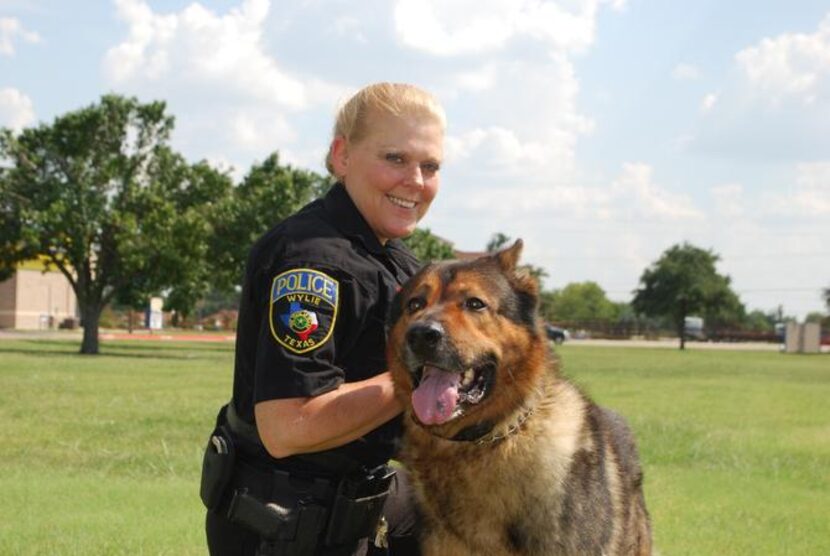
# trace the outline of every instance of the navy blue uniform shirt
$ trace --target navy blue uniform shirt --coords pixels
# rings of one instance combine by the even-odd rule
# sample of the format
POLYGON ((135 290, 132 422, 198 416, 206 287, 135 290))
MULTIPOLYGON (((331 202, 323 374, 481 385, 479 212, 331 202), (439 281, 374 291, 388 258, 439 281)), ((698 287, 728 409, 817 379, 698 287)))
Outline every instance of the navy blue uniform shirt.
MULTIPOLYGON (((385 371, 385 320, 393 298, 400 286, 421 266, 400 240, 391 240, 382 246, 341 184, 335 184, 324 198, 316 200, 278 224, 259 239, 250 252, 241 296, 236 345, 233 402, 237 413, 245 422, 254 423, 253 408, 257 402, 276 399, 316 396, 335 389, 343 383, 363 380, 385 371)), ((393 453, 400 430, 400 416, 359 439, 332 451, 372 466, 386 462, 393 453)), ((259 456, 290 469, 292 458, 272 459, 263 452, 259 456)))

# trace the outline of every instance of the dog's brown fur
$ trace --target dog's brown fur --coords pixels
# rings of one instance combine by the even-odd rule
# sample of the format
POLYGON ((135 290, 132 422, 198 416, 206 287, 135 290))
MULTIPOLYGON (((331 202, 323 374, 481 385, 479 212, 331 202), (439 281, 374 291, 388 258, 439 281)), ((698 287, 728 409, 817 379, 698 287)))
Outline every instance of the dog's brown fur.
POLYGON ((632 435, 621 417, 596 405, 559 375, 557 365, 537 319, 538 287, 534 279, 516 270, 522 242, 518 241, 513 247, 476 261, 441 263, 426 267, 400 291, 390 319, 388 358, 399 398, 405 406, 406 433, 401 457, 412 474, 424 523, 423 550, 430 556, 571 555, 647 555, 651 553, 650 525, 642 491, 642 476, 632 435), (473 367, 493 370, 475 376, 493 376, 488 393, 479 403, 468 404, 448 421, 424 425, 418 419, 411 400, 423 364, 459 373, 473 367), (425 346, 416 329, 426 325, 438 331, 425 346))

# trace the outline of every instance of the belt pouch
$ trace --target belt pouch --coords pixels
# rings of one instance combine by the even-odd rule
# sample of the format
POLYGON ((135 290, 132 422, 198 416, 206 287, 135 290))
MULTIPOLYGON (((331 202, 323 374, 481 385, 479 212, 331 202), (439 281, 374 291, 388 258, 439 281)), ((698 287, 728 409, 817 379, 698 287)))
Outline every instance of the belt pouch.
POLYGON ((393 473, 390 474, 382 490, 373 494, 359 497, 350 496, 342 487, 342 482, 334 501, 327 530, 325 543, 330 546, 348 543, 368 536, 374 533, 383 509, 384 503, 389 493, 389 482, 393 473))
POLYGON ((235 448, 231 436, 223 426, 219 426, 213 432, 207 445, 203 459, 202 472, 200 490, 200 496, 207 509, 213 511, 219 506, 232 475, 235 461, 235 448))

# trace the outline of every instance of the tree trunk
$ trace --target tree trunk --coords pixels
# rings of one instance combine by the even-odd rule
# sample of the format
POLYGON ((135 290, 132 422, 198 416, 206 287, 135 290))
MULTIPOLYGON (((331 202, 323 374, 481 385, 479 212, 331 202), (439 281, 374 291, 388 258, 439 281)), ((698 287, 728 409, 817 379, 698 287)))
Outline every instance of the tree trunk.
POLYGON ((82 312, 83 336, 80 354, 99 354, 99 324, 101 312, 101 307, 83 307, 82 312))
POLYGON ((678 325, 678 333, 680 341, 680 350, 685 350, 685 316, 678 325))

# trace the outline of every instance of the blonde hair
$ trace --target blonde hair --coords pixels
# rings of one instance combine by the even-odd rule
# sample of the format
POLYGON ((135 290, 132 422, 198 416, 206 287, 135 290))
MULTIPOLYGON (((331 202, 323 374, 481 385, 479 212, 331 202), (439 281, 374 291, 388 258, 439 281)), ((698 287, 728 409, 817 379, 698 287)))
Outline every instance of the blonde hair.
MULTIPOLYGON (((446 126, 446 117, 443 109, 434 96, 420 88, 409 84, 381 82, 366 86, 356 93, 339 109, 334 125, 332 141, 338 137, 344 137, 348 142, 357 143, 369 133, 367 122, 369 114, 375 111, 396 116, 407 114, 415 114, 434 118, 444 130, 446 126)), ((332 154, 330 145, 326 158, 326 167, 331 175, 335 175, 331 158, 332 154)))

